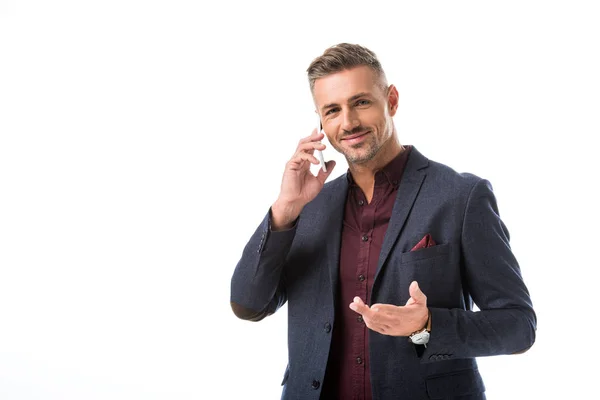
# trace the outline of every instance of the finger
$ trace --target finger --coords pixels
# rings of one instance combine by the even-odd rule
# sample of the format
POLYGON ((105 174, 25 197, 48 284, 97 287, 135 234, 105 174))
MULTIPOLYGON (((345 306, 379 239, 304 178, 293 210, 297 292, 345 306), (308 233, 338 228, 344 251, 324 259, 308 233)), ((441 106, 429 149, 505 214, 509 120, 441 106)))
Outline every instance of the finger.
POLYGON ((396 305, 377 303, 370 306, 371 309, 377 311, 388 313, 393 312, 397 307, 396 305))
POLYGON ((389 335, 391 330, 392 329, 388 326, 384 326, 372 325, 370 326, 365 322, 368 328, 376 332, 383 334, 389 335))
POLYGON ((299 144, 296 153, 303 152, 311 152, 311 153, 315 150, 324 150, 327 146, 317 141, 310 141, 310 142, 299 144))
POLYGON ((363 319, 368 328, 377 332, 385 334, 391 330, 391 323, 390 318, 383 314, 386 314, 380 310, 376 309, 375 310, 371 307, 368 313, 363 314, 363 319))
POLYGON ((370 311, 369 306, 364 303, 360 297, 354 297, 353 301, 354 302, 350 303, 349 308, 358 313, 364 316, 370 315, 370 311))
MULTIPOLYGON (((392 305, 382 304, 375 304, 370 307, 365 305, 365 309, 362 310, 363 321, 368 328, 379 333, 389 335, 393 334, 393 329, 392 327, 394 323, 391 312, 397 307, 392 305)), ((357 304, 357 309, 360 309, 360 304, 365 304, 357 296, 353 304, 357 304)), ((351 304, 351 308, 353 308, 351 304)))
POLYGON ((373 304, 370 308, 379 312, 386 315, 392 316, 396 316, 401 311, 402 307, 391 304, 388 304, 378 303, 377 304, 373 304))
POLYGON ((425 304, 427 299, 427 298, 420 288, 417 281, 413 281, 410 286, 409 289, 410 298, 414 300, 414 302, 410 304, 418 303, 425 304))
POLYGON ((378 324, 378 329, 383 333, 387 333, 391 331, 392 329, 392 327, 390 325, 386 324, 378 324))
POLYGON ((359 313, 363 316, 363 320, 366 326, 370 329, 384 334, 391 329, 390 322, 389 318, 385 315, 385 311, 383 313, 379 307, 374 310, 364 303, 360 297, 355 297, 353 303, 350 304, 350 308, 359 313))
POLYGON ((315 128, 310 136, 305 137, 303 138, 299 141, 299 145, 313 141, 318 141, 323 139, 325 135, 322 133, 317 132, 317 129, 315 128))
POLYGON ((301 167, 304 161, 307 161, 313 164, 319 164, 319 160, 315 157, 313 155, 306 153, 302 152, 294 155, 292 159, 289 162, 292 166, 301 167))
POLYGON ((385 324, 384 319, 385 321, 385 316, 383 312, 382 313, 379 309, 375 309, 371 308, 370 311, 371 311, 370 315, 365 316, 370 322, 372 324, 376 326, 381 326, 385 324))
POLYGON ((393 324, 397 316, 397 311, 398 307, 392 305, 380 304, 375 304, 370 307, 371 313, 371 319, 375 324, 390 328, 393 324))

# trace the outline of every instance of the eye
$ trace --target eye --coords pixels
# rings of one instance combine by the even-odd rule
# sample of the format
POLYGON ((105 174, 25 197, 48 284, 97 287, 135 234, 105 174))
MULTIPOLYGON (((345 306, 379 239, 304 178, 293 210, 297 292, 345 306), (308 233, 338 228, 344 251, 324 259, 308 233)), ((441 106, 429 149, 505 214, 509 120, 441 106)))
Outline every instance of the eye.
POLYGON ((358 106, 365 106, 370 104, 371 103, 370 101, 365 99, 360 99, 362 100, 358 100, 355 104, 358 106))
POLYGON ((338 111, 338 109, 336 108, 332 108, 328 110, 325 114, 326 115, 330 115, 338 111))

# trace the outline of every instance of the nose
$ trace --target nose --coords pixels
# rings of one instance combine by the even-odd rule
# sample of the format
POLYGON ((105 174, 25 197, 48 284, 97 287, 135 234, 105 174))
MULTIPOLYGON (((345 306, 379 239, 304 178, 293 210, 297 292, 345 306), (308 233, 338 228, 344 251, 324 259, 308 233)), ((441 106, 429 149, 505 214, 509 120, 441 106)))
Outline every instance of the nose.
POLYGON ((349 132, 360 125, 360 121, 357 116, 356 112, 351 109, 347 109, 342 111, 342 123, 341 128, 344 130, 349 132))

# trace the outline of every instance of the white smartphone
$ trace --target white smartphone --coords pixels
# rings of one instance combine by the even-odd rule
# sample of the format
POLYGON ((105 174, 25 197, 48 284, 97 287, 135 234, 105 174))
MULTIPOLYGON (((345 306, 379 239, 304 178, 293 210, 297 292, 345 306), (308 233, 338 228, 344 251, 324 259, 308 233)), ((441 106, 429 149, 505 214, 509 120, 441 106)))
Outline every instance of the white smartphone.
MULTIPOLYGON (((324 158, 321 150, 315 150, 315 152, 321 164, 321 167, 324 172, 328 172, 327 171, 324 158)), ((322 125, 319 117, 319 121, 317 127, 318 133, 321 133, 322 131, 322 125)))

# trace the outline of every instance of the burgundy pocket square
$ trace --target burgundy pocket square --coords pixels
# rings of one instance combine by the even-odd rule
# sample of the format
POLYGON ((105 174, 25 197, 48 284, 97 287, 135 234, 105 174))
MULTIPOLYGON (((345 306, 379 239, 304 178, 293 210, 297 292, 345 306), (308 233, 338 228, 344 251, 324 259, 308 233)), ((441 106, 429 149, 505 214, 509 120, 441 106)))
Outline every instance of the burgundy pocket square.
POLYGON ((431 235, 427 233, 411 250, 411 251, 415 251, 421 249, 431 247, 436 245, 436 244, 431 235))

